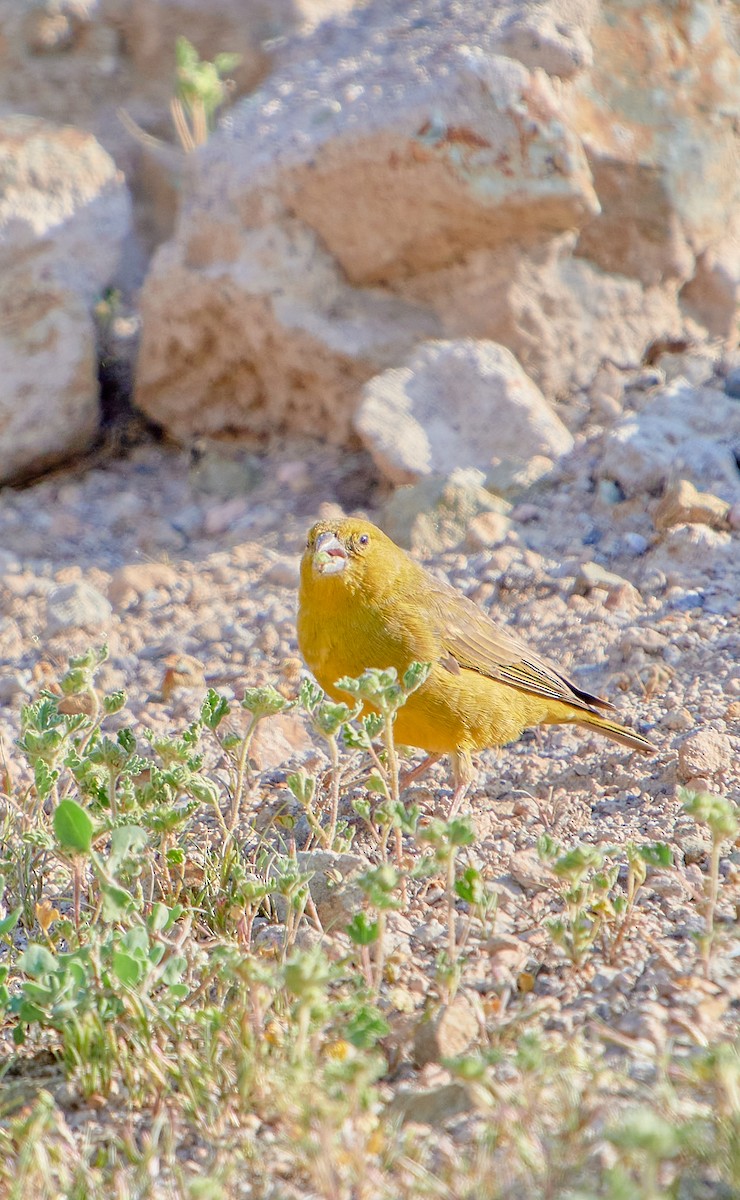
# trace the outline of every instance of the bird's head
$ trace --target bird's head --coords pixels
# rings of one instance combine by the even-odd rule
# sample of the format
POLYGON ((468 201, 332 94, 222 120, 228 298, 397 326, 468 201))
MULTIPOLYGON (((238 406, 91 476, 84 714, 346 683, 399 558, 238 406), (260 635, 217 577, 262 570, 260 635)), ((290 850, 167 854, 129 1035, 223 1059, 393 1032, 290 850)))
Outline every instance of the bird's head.
POLYGON ((302 577, 307 580, 331 579, 351 587, 362 587, 371 578, 386 575, 395 558, 405 558, 403 552, 377 527, 365 520, 347 518, 317 522, 309 532, 302 562, 302 577))

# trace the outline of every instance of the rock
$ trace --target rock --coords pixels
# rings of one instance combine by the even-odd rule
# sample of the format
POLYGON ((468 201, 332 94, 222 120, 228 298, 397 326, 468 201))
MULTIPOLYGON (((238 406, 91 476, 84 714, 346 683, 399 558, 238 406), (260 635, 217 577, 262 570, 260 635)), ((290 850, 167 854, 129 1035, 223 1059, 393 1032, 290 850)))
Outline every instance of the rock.
MULTIPOLYGON (((589 32, 594 56, 592 69, 575 77, 566 105, 582 136, 602 209, 581 232, 577 251, 608 272, 619 272, 651 285, 673 280, 681 284, 692 278, 696 257, 723 244, 736 218, 740 181, 732 163, 737 149, 736 115, 740 106, 740 61, 723 5, 712 0, 700 0, 680 13, 659 3, 648 3, 639 9, 621 0, 606 0, 589 32), (706 102, 707 87, 721 97, 721 108, 706 102)), ((728 304, 724 314, 729 317, 733 304, 728 304)))
POLYGON ((444 1060, 453 1058, 465 1053, 479 1033, 479 1023, 475 1008, 471 1001, 461 992, 449 1005, 444 1006, 433 1015, 423 1018, 416 1028, 414 1038, 414 1058, 417 1065, 423 1066, 431 1062, 440 1063, 444 1060))
POLYGON ((300 575, 300 561, 296 558, 282 558, 275 561, 267 569, 264 576, 265 581, 273 586, 284 587, 294 590, 298 587, 300 575))
POLYGON ((509 873, 516 883, 525 890, 537 892, 551 889, 553 885, 553 874, 547 865, 543 863, 535 852, 531 850, 517 851, 511 858, 508 867, 509 873))
POLYGON ((413 1122, 436 1127, 453 1118, 474 1108, 474 1104, 468 1088, 462 1083, 453 1082, 428 1089, 399 1089, 387 1108, 387 1114, 400 1123, 413 1122))
POLYGON ((713 729, 701 729, 682 738, 678 748, 678 777, 683 781, 698 777, 713 779, 728 770, 733 761, 734 755, 732 743, 728 735, 713 729))
POLYGON ((740 405, 720 390, 708 387, 694 388, 680 380, 660 390, 638 413, 628 414, 613 427, 604 449, 599 474, 618 483, 627 497, 656 491, 679 476, 690 476, 694 483, 706 488, 731 503, 740 497, 740 480, 733 452, 740 442, 740 405))
POLYGON ((677 525, 694 523, 707 525, 716 529, 728 529, 729 503, 710 493, 700 493, 689 480, 682 479, 668 486, 653 514, 653 521, 656 529, 660 530, 677 525))
POLYGON ((159 249, 141 295, 142 337, 137 369, 136 403, 180 442, 226 430, 239 436, 261 437, 286 431, 321 436, 336 444, 347 440, 359 386, 372 375, 402 358, 414 343, 440 332, 435 318, 418 307, 376 291, 351 290, 313 232, 287 217, 281 226, 243 229, 212 222, 209 228, 181 230, 176 241, 159 249), (206 258, 193 247, 200 243, 206 258), (221 255, 217 273, 211 269, 221 255), (220 379, 214 392, 213 377, 220 379))
POLYGON ((10 705, 18 695, 27 696, 31 691, 30 679, 26 678, 20 671, 5 673, 0 676, 0 705, 10 705))
POLYGON ((291 712, 277 714, 259 722, 255 732, 250 750, 250 756, 260 771, 271 771, 290 763, 294 765, 316 749, 307 727, 305 721, 291 712))
POLYGON ((428 306, 436 313, 448 337, 468 336, 496 341, 511 350, 527 374, 549 399, 589 386, 605 361, 637 365, 652 342, 668 334, 678 336, 683 326, 675 286, 644 285, 638 280, 606 273, 585 259, 573 257, 576 239, 572 233, 543 239, 535 246, 513 242, 495 250, 481 249, 452 265, 405 279, 396 286, 406 298, 428 306))
POLYGON ((98 388, 93 324, 84 302, 73 292, 59 284, 41 282, 35 272, 19 268, 5 272, 0 267, 0 358, 3 370, 3 385, 0 394, 0 483, 20 481, 88 448, 97 433, 99 422, 98 388))
POLYGON ((511 527, 511 521, 506 515, 493 511, 488 511, 480 514, 472 520, 467 530, 466 539, 466 545, 474 552, 485 549, 492 549, 504 541, 511 527))
POLYGON ((495 36, 495 47, 497 52, 516 59, 532 70, 540 68, 549 74, 568 79, 593 64, 593 50, 585 31, 576 25, 559 19, 557 11, 548 11, 547 7, 538 5, 535 9, 524 6, 508 11, 505 19, 495 36))
POLYGON ((413 483, 429 475, 445 475, 459 467, 475 467, 484 472, 497 471, 497 490, 505 490, 509 475, 516 475, 533 455, 555 458, 572 450, 573 438, 507 348, 488 341, 462 340, 424 344, 402 367, 389 370, 367 382, 362 391, 362 400, 354 418, 354 426, 385 476, 395 484, 413 483))
POLYGON ((50 592, 47 601, 47 614, 46 633, 50 636, 68 629, 85 628, 99 635, 110 623, 112 612, 111 603, 94 587, 82 579, 56 588, 50 592))
POLYGON ((326 930, 346 925, 364 905, 364 892, 354 881, 355 877, 368 869, 369 863, 364 857, 354 854, 322 850, 297 853, 297 860, 300 872, 311 873, 309 888, 321 922, 326 930))
POLYGON ((478 249, 505 248, 513 238, 530 246, 581 223, 597 206, 577 140, 571 134, 557 95, 545 75, 494 53, 490 15, 476 6, 456 8, 453 20, 441 0, 427 0, 424 19, 382 4, 340 23, 324 25, 249 100, 233 109, 223 130, 209 139, 187 181, 185 201, 173 242, 159 250, 141 296, 143 331, 138 365, 137 403, 178 438, 225 428, 257 435, 289 428, 342 442, 348 438, 359 386, 373 375, 400 362, 418 342, 441 335, 443 326, 427 304, 402 294, 408 279, 457 263, 478 249))
POLYGON ((428 477, 419 483, 398 488, 381 509, 380 523, 387 534, 400 545, 425 556, 461 544, 472 521, 480 514, 493 513, 504 518, 510 507, 507 502, 493 495, 483 487, 483 476, 481 472, 472 469, 455 471, 448 478, 428 477))
POLYGON ((574 590, 576 594, 584 595, 594 589, 603 590, 609 592, 617 592, 624 588, 634 587, 621 576, 608 570, 596 562, 587 562, 580 565, 576 578, 574 590))
POLYGON ((228 500, 244 497, 258 485, 262 476, 262 469, 260 461, 255 454, 240 444, 226 440, 200 437, 190 446, 190 477, 194 487, 199 491, 228 500))
POLYGON ((728 396, 736 400, 740 399, 740 364, 733 367, 729 370, 725 379, 724 390, 728 396))
POLYGON ((735 231, 729 236, 721 238, 698 256, 693 277, 681 291, 681 299, 684 309, 698 320, 712 336, 728 340, 736 333, 737 312, 740 302, 740 229, 735 218, 735 231))
POLYGON ((122 178, 109 156, 88 133, 16 115, 5 117, 0 134, 0 353, 3 366, 3 387, 0 402, 0 482, 21 479, 88 447, 96 432, 99 419, 95 332, 91 312, 93 299, 114 277, 131 224, 130 200, 122 178))
MULTIPOLYGON (((713 529, 706 525, 691 524, 672 527, 664 531, 660 543, 642 559, 652 567, 664 571, 669 583, 681 587, 687 594, 695 590, 699 593, 698 604, 706 603, 704 594, 709 579, 729 576, 728 585, 734 589, 733 571, 736 551, 731 533, 713 529)), ((695 607, 697 602, 686 600, 685 604, 695 607)), ((674 601, 672 607, 681 607, 674 601)))
POLYGON ((168 563, 148 563, 128 564, 118 569, 113 575, 108 586, 107 593, 108 599, 115 608, 124 609, 139 601, 146 593, 160 589, 167 590, 172 588, 178 577, 176 569, 168 563))
POLYGON ((40 281, 56 283, 90 304, 116 275, 125 241, 131 233, 131 202, 123 178, 112 159, 91 135, 77 129, 19 115, 5 116, 0 134, 0 170, 3 176, 0 197, 0 266, 6 269, 23 262, 32 268, 40 281))

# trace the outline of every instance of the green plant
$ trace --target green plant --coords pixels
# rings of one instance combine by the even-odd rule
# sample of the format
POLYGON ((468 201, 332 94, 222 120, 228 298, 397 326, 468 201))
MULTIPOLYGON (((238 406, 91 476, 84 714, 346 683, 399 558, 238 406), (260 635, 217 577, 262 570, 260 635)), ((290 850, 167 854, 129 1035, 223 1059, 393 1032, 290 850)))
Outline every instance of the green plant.
POLYGON ((705 893, 705 930, 700 942, 701 954, 705 972, 709 973, 713 946, 716 938, 716 912, 719 890, 719 868, 722 844, 729 839, 736 839, 740 829, 740 820, 738 807, 725 797, 703 792, 698 792, 683 788, 680 794, 684 810, 698 823, 705 825, 709 829, 711 841, 709 869, 705 893))
POLYGON ((176 130, 183 149, 188 152, 205 143, 215 124, 216 115, 226 98, 230 87, 226 78, 241 62, 241 55, 230 53, 217 54, 213 61, 201 60, 195 47, 183 36, 179 36, 175 46, 176 68, 175 80, 176 86, 175 96, 171 99, 171 111, 176 130))
POLYGON ((666 868, 672 864, 672 855, 669 847, 663 843, 636 845, 629 843, 622 847, 610 845, 598 846, 582 844, 564 852, 547 833, 538 840, 538 854, 547 863, 560 884, 560 895, 564 905, 563 915, 546 923, 552 939, 578 968, 599 939, 607 961, 614 961, 620 946, 633 923, 636 898, 646 878, 648 865, 666 868), (623 891, 618 886, 622 856, 626 857, 626 883, 623 891))

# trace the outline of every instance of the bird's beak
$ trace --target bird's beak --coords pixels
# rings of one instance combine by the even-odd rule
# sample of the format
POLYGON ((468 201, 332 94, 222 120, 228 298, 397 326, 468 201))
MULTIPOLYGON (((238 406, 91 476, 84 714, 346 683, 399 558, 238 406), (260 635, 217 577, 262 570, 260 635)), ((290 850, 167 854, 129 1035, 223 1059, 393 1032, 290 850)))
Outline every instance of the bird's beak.
POLYGON ((332 575, 341 573, 348 564, 348 554, 345 547, 336 535, 330 532, 324 532, 319 535, 316 540, 313 558, 313 567, 315 572, 324 575, 332 575))

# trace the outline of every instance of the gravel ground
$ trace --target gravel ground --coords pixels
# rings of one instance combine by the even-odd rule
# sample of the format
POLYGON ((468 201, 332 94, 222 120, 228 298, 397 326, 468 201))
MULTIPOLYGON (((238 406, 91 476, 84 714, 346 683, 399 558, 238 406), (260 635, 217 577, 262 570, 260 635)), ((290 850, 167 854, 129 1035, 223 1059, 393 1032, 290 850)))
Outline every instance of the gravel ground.
MULTIPOLYGON (((740 599, 740 557, 730 535, 692 524, 656 534, 649 497, 618 503, 596 480, 606 432, 591 416, 582 419, 575 450, 554 480, 514 508, 512 530, 494 548, 442 553, 431 565, 571 673, 578 683, 613 700, 623 718, 654 739, 659 752, 648 760, 582 731, 558 729, 532 731, 514 746, 483 756, 479 783, 469 799, 478 837, 470 855, 500 892, 495 941, 471 943, 462 984, 499 1004, 522 970, 532 974, 535 994, 552 1008, 552 1026, 567 1030, 588 1020, 606 1020, 615 1038, 659 1040, 677 1036, 700 1041, 736 1028, 740 985, 732 941, 719 941, 711 979, 699 978, 693 935, 699 931, 708 839, 680 807, 678 788, 690 783, 740 799, 740 599), (543 831, 562 844, 661 840, 674 850, 675 869, 652 872, 640 898, 640 936, 626 940, 616 965, 596 961, 574 974, 554 949, 542 921, 558 909, 556 886, 534 850, 543 831), (624 578, 624 584, 588 589, 580 568, 591 561, 624 578)), ((197 714, 206 683, 239 697, 244 686, 269 682, 293 692, 301 669, 294 636, 298 561, 310 522, 341 510, 375 516, 383 493, 364 457, 306 444, 274 448, 268 459, 211 457, 146 443, 121 459, 101 457, 0 496, 0 733, 11 761, 22 702, 59 673, 69 654, 107 640, 111 654, 98 679, 104 688, 126 688, 129 700, 121 719, 168 732, 197 714)), ((445 938, 443 894, 432 886, 391 922, 399 962, 397 985, 419 999, 428 985, 428 971, 445 938)), ((258 741, 263 804, 285 803, 284 766, 317 758, 297 717, 289 715, 258 741)), ((721 862, 720 923, 729 929, 740 901, 740 852, 726 844, 721 862)), ((449 781, 440 764, 413 798, 432 812, 449 781)))

